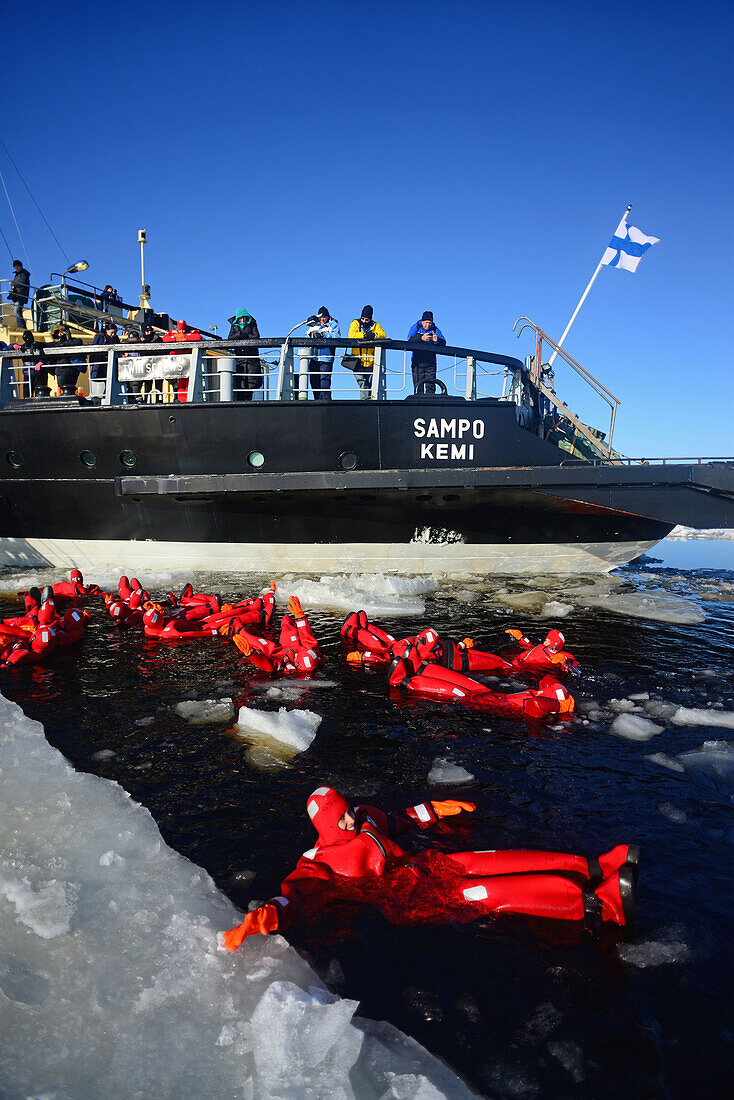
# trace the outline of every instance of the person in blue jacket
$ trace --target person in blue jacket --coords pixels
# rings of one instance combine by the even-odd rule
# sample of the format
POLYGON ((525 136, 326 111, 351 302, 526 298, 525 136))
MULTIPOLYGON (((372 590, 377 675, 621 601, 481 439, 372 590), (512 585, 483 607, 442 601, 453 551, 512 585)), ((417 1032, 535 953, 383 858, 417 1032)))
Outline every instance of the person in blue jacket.
POLYGON ((423 383, 423 392, 430 394, 435 394, 436 368, 436 353, 430 349, 435 345, 446 345, 446 341, 442 333, 435 324, 432 311, 424 311, 421 320, 416 322, 411 328, 408 334, 408 342, 418 345, 412 356, 412 372, 414 391, 418 392, 423 383))
MULTIPOLYGON (((334 349, 323 346, 310 349, 309 370, 309 378, 313 394, 314 400, 331 400, 331 377, 335 355, 334 349)), ((319 307, 318 315, 310 317, 307 332, 308 337, 336 339, 341 336, 339 324, 336 318, 332 317, 326 306, 319 307)))

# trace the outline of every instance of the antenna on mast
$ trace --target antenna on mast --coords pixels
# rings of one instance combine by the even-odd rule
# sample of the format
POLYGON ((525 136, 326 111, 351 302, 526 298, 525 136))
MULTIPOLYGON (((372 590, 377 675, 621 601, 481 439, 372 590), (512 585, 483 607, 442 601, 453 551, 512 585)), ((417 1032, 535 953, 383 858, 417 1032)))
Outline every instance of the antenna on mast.
POLYGON ((144 249, 147 242, 147 232, 144 228, 138 231, 138 241, 140 245, 141 263, 141 293, 139 297, 140 305, 142 311, 147 311, 150 307, 150 287, 145 281, 144 258, 144 249))

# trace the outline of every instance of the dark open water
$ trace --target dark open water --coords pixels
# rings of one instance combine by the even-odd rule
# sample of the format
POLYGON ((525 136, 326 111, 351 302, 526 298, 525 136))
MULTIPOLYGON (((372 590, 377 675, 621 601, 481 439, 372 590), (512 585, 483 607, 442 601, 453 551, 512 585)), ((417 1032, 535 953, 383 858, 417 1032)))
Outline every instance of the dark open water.
MULTIPOLYGON (((433 703, 394 703, 387 696, 383 673, 347 670, 337 632, 345 615, 307 609, 328 661, 321 675, 339 687, 305 691, 297 703, 265 698, 261 674, 244 664, 235 648, 217 640, 167 648, 115 627, 97 603, 82 650, 55 656, 50 666, 2 676, 0 690, 45 726, 48 739, 80 769, 115 779, 151 810, 167 843, 206 869, 239 907, 277 893, 280 881, 313 838, 303 803, 313 788, 327 782, 355 799, 396 809, 442 791, 427 788, 426 777, 436 757, 446 757, 474 774, 473 784, 450 791, 478 802, 477 814, 437 835, 439 842, 453 849, 531 847, 598 853, 625 839, 642 846, 638 925, 631 940, 591 938, 575 927, 512 918, 466 926, 394 928, 372 912, 359 913, 348 934, 334 921, 294 930, 291 939, 338 992, 360 1000, 362 1014, 390 1021, 450 1063, 478 1092, 491 1097, 677 1097, 729 1095, 732 1076, 732 872, 734 756, 725 757, 734 729, 668 725, 652 741, 638 742, 611 735, 609 701, 639 693, 691 708, 734 708, 734 544, 665 543, 666 564, 635 566, 621 573, 631 593, 667 589, 706 611, 706 622, 688 625, 632 617, 563 603, 579 582, 446 584, 427 597, 425 616, 380 621, 400 637, 430 623, 458 638, 470 633, 485 649, 500 649, 505 626, 519 626, 534 638, 558 624, 583 668, 571 689, 587 710, 566 727, 531 733, 523 724, 433 703), (263 709, 297 705, 324 715, 313 745, 287 766, 256 768, 245 743, 222 725, 187 726, 171 709, 182 698, 218 696, 263 709), (507 601, 531 590, 561 604, 560 619, 508 608, 507 601), (645 758, 662 752, 671 760, 708 742, 702 769, 676 770, 645 758)), ((266 577, 198 577, 199 586, 238 597, 259 591, 266 577)), ((14 614, 18 602, 3 598, 0 615, 14 614)))

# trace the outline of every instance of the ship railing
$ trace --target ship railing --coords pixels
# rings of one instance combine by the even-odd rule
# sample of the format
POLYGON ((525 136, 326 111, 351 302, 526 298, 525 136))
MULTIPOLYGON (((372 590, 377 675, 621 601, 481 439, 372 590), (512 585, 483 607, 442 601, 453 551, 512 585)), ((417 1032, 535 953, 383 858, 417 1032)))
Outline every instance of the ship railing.
MULTIPOLYGON (((712 465, 716 464, 725 465, 734 465, 734 456, 673 456, 629 457, 620 455, 615 457, 615 465, 633 466, 640 465, 712 465)), ((569 458, 560 463, 560 467, 568 467, 609 466, 609 461, 605 459, 575 459, 569 458)))
MULTIPOLYGON (((341 360, 350 355, 355 343, 347 338, 320 341, 312 339, 261 338, 245 341, 213 340, 150 345, 128 342, 91 348, 88 343, 45 351, 50 371, 56 359, 74 358, 80 369, 80 383, 94 401, 106 405, 177 400, 217 402, 243 399, 290 401, 313 399, 313 383, 321 378, 330 380, 330 396, 336 400, 353 400, 366 397, 373 400, 402 399, 414 396, 410 357, 417 346, 406 341, 386 340, 358 345, 373 356, 352 372, 341 360), (94 366, 97 377, 85 380, 87 367, 94 366), (334 363, 317 358, 313 349, 330 358, 334 363), (362 375, 363 389, 356 375, 362 375)), ((528 371, 516 358, 459 347, 438 345, 429 349, 437 355, 437 388, 440 396, 471 401, 487 396, 521 404, 528 371), (500 394, 487 392, 493 382, 496 390, 499 377, 505 381, 500 394), (508 392, 507 377, 513 380, 508 392)), ((3 352, 0 402, 29 395, 29 368, 14 351, 3 352)))
POLYGON ((612 443, 617 412, 621 402, 597 379, 572 357, 530 318, 523 316, 518 318, 513 326, 518 338, 527 327, 535 332, 535 354, 528 359, 530 378, 532 383, 552 407, 598 450, 602 451, 609 460, 617 461, 620 457, 613 449, 612 443), (610 409, 610 421, 606 440, 582 421, 555 393, 551 362, 559 355, 610 409), (544 341, 553 350, 550 363, 544 363, 543 348, 544 341))

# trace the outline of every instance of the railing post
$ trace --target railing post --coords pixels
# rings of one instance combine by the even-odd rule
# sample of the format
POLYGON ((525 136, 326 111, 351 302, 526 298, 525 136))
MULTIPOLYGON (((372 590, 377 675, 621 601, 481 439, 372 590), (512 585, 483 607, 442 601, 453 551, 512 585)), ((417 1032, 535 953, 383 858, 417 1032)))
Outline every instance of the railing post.
POLYGON ((294 388, 293 365, 293 350, 286 337, 286 340, 281 349, 276 396, 276 400, 292 400, 294 388))
POLYGON ((466 360, 467 366, 466 385, 465 396, 467 401, 476 401, 476 363, 473 356, 467 356, 466 360))
POLYGON ((221 402, 231 402, 233 399, 233 377, 236 366, 236 362, 234 358, 228 357, 219 357, 216 361, 216 366, 218 378, 218 400, 221 402))
POLYGON ((0 406, 4 406, 10 398, 14 396, 10 378, 10 373, 13 368, 11 365, 13 361, 8 357, 3 357, 0 361, 0 406))
POLYGON ((386 349, 378 345, 375 349, 374 363, 372 375, 371 400, 384 400, 387 394, 386 379, 386 349))
POLYGON ((107 406, 112 405, 121 404, 122 388, 117 376, 117 360, 118 354, 114 346, 110 346, 107 355, 107 367, 105 385, 105 390, 102 400, 102 404, 107 406))
MULTIPOLYGON (((298 400, 304 401, 308 399, 308 365, 311 358, 311 348, 298 348, 297 352, 299 360, 297 395, 298 400)), ((316 358, 315 362, 317 365, 322 361, 316 358)))
POLYGON ((191 350, 191 364, 187 392, 187 403, 201 400, 203 395, 202 384, 202 374, 201 367, 202 349, 200 345, 194 345, 191 350))

